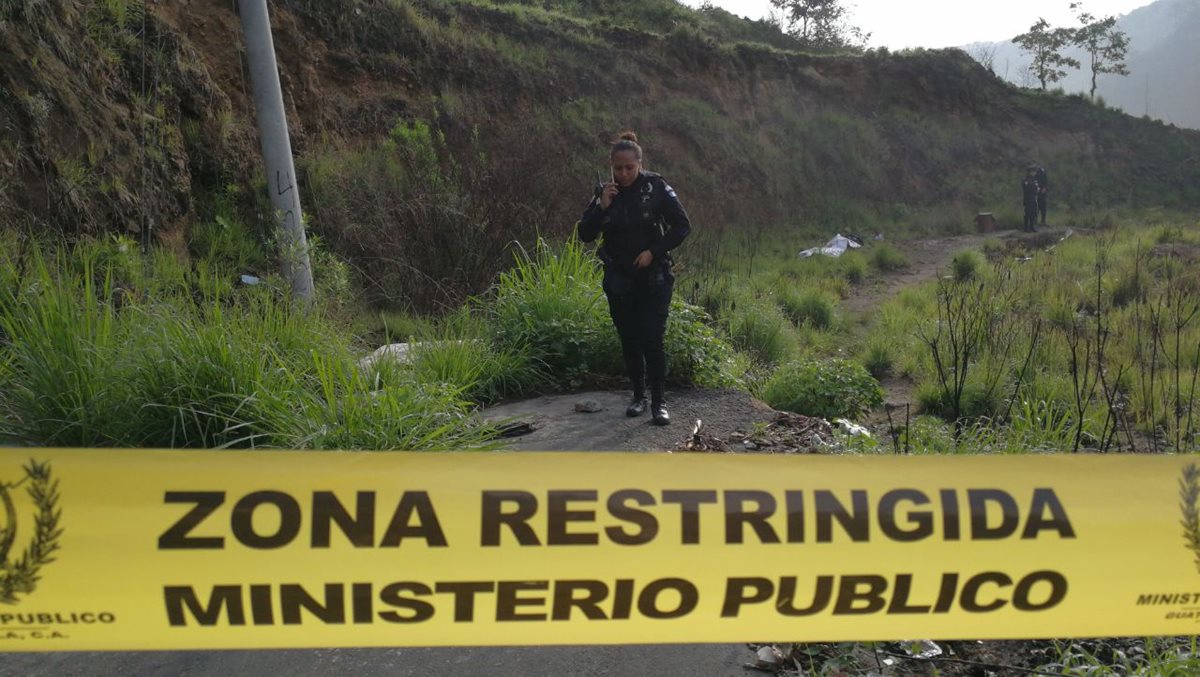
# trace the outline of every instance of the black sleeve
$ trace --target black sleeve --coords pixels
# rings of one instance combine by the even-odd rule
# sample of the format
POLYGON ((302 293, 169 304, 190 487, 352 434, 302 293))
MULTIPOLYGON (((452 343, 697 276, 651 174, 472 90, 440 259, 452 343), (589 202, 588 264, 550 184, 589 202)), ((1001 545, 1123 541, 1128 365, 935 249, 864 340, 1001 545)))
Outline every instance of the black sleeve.
POLYGON ((595 240, 603 230, 602 225, 602 217, 605 211, 600 205, 599 198, 593 198, 584 211, 578 226, 578 230, 579 236, 582 242, 589 243, 595 240))
POLYGON ((679 246, 690 233, 691 227, 689 218, 674 190, 664 180, 661 185, 664 195, 661 213, 667 229, 661 241, 650 248, 656 262, 661 260, 665 253, 679 246))

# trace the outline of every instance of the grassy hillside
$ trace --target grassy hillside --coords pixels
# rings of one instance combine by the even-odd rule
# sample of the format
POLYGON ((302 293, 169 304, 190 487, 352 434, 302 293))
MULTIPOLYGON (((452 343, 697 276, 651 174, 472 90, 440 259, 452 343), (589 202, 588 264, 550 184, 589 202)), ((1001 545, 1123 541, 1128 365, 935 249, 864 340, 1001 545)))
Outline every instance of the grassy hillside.
MULTIPOLYGON (((1192 209, 1200 204, 1200 134, 1134 119, 1075 98, 1017 91, 957 51, 817 57, 788 50, 788 39, 763 22, 745 22, 718 10, 693 11, 670 0, 640 3, 632 14, 602 0, 515 2, 408 0, 298 0, 274 8, 275 35, 310 228, 355 265, 373 302, 430 309, 453 304, 484 287, 511 258, 505 244, 569 231, 604 159, 607 139, 624 126, 638 130, 648 150, 647 165, 671 178, 699 226, 694 255, 735 233, 755 241, 767 232, 806 224, 824 231, 946 232, 964 229, 978 210, 996 211, 1003 221, 1017 221, 1019 168, 1034 158, 1052 169, 1057 207, 1087 210, 1117 206, 1192 209)), ((181 252, 220 249, 249 268, 264 267, 264 211, 256 199, 257 149, 237 16, 225 0, 196 0, 185 7, 128 0, 2 0, 0 15, 0 221, 71 233, 113 230, 148 233, 181 252)))

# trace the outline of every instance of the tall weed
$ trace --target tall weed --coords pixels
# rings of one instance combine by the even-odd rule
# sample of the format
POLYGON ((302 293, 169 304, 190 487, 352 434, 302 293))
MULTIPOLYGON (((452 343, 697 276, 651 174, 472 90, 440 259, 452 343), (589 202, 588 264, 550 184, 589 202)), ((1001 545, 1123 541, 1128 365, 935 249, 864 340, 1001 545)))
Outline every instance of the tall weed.
POLYGON ((60 249, 47 254, 34 246, 22 259, 0 258, 0 278, 18 282, 0 292, 0 332, 7 338, 0 346, 0 436, 38 445, 78 446, 248 448, 256 447, 421 449, 484 444, 489 429, 468 415, 467 405, 454 391, 407 383, 380 390, 356 365, 349 344, 316 314, 295 312, 288 300, 265 288, 248 288, 222 301, 187 295, 143 299, 112 293, 113 263, 94 269, 96 253, 84 242, 71 251, 60 249))
POLYGON ((607 306, 601 290, 601 274, 596 261, 577 239, 572 238, 557 252, 548 242, 539 239, 533 252, 518 251, 513 268, 499 275, 497 283, 483 306, 497 345, 505 350, 528 350, 537 357, 551 376, 562 381, 582 380, 588 373, 619 375, 622 371, 619 344, 608 317, 607 306))

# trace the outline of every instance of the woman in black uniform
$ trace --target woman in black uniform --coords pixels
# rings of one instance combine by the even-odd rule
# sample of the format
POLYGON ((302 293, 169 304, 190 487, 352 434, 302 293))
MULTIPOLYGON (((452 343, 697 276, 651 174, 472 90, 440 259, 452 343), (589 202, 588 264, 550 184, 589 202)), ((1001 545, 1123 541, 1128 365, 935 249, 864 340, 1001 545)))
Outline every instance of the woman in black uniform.
POLYGON ((663 342, 674 282, 668 252, 679 245, 690 232, 690 222, 674 191, 660 175, 643 170, 643 153, 633 132, 624 132, 613 145, 610 154, 613 181, 602 185, 599 193, 586 208, 579 226, 580 238, 587 243, 604 236, 599 253, 605 265, 603 288, 608 300, 611 316, 621 342, 626 369, 632 384, 633 398, 626 412, 630 416, 642 415, 647 409, 646 386, 650 389, 650 406, 654 422, 665 426, 671 422, 665 404, 666 357, 663 342))

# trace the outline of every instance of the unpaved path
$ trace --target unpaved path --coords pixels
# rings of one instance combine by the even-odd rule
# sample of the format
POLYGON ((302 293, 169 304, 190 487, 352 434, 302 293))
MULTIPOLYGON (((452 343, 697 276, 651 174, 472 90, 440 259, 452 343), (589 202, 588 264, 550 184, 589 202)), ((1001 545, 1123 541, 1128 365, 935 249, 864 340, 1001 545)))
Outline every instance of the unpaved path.
MULTIPOLYGON (((988 238, 1004 239, 1023 236, 1019 231, 1007 230, 984 234, 972 234, 897 242, 891 244, 906 257, 909 265, 899 271, 873 278, 868 283, 854 288, 850 296, 842 301, 843 310, 869 327, 871 315, 885 303, 898 295, 906 288, 932 281, 945 274, 957 254, 966 250, 979 250, 988 238)), ((886 404, 894 406, 914 408, 914 383, 906 378, 892 376, 881 379, 886 404)), ((867 418, 870 426, 882 425, 887 420, 883 413, 876 411, 867 418)))
POLYGON ((671 426, 654 426, 648 415, 630 419, 624 414, 630 395, 625 392, 598 391, 541 397, 491 408, 484 415, 491 420, 513 420, 530 423, 536 428, 533 433, 512 439, 509 448, 513 450, 536 451, 603 451, 607 450, 652 451, 671 450, 690 435, 697 420, 703 421, 703 432, 725 438, 734 431, 749 432, 756 422, 766 423, 772 420, 776 412, 744 392, 732 389, 700 390, 667 391, 668 407, 672 417, 671 426), (575 405, 589 401, 601 406, 601 411, 589 413, 575 411, 575 405))
POLYGON ((904 270, 874 278, 865 284, 854 288, 850 296, 842 301, 842 308, 851 314, 860 315, 872 311, 900 293, 905 288, 935 279, 948 268, 956 254, 965 250, 981 248, 985 241, 992 238, 1003 239, 1020 234, 1016 231, 1007 230, 986 234, 973 234, 889 243, 907 257, 909 265, 904 270))

